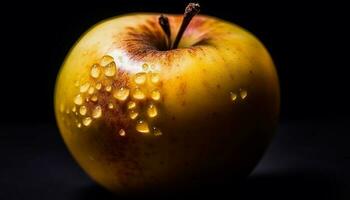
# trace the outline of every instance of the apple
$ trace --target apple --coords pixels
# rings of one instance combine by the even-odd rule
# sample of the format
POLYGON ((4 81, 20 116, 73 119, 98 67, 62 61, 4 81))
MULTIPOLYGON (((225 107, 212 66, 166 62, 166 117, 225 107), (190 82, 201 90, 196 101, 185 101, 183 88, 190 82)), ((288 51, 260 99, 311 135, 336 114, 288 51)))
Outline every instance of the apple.
POLYGON ((54 101, 55 112, 58 126, 64 141, 75 159, 87 174, 98 183, 111 191, 123 194, 190 187, 198 184, 214 182, 227 179, 234 180, 248 175, 256 165, 273 136, 279 113, 279 87, 277 74, 272 60, 268 52, 261 42, 249 32, 234 24, 211 16, 197 15, 200 5, 191 3, 187 7, 184 15, 162 15, 154 13, 136 13, 115 17, 99 23, 86 32, 71 49, 64 62, 57 78, 54 101))

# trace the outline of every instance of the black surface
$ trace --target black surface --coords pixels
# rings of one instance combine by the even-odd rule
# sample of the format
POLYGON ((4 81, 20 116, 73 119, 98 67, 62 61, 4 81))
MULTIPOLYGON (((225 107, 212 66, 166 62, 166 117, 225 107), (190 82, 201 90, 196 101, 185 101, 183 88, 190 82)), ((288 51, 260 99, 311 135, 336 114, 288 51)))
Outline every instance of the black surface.
MULTIPOLYGON (((333 135, 344 136, 349 120, 338 121, 320 120, 318 121, 292 121, 281 123, 277 134, 262 160, 254 171, 240 187, 225 188, 219 195, 227 195, 240 199, 307 199, 327 200, 332 199, 350 199, 349 183, 350 152, 343 151, 338 154, 338 163, 336 163, 336 147, 340 149, 347 146, 347 140, 336 140, 333 135)), ((0 152, 1 164, 0 183, 1 187, 0 194, 0 199, 58 199, 98 199, 102 197, 108 199, 125 199, 115 197, 91 181, 83 171, 79 168, 66 149, 55 126, 49 125, 13 125, 1 128, 0 152)), ((205 197, 207 193, 203 192, 199 197, 205 197)))

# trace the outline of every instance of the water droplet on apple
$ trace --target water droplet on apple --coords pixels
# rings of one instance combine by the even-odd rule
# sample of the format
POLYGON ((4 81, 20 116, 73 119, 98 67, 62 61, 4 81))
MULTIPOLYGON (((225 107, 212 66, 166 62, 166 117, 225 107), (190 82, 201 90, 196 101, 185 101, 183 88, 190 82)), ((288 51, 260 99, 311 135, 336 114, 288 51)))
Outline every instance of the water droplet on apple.
POLYGON ((96 119, 101 117, 102 115, 102 110, 101 106, 96 106, 93 111, 92 113, 92 117, 96 119))
POLYGON ((90 95, 94 93, 95 89, 94 87, 90 87, 88 90, 88 94, 90 94, 90 95))
POLYGON ((118 89, 113 93, 113 97, 121 101, 125 101, 128 98, 129 94, 129 89, 123 87, 119 89, 118 89))
POLYGON ((79 113, 83 116, 85 116, 87 112, 87 110, 86 106, 81 106, 79 110, 79 113))
POLYGON ((107 77, 111 77, 115 75, 116 73, 116 66, 115 62, 113 62, 109 63, 106 67, 105 65, 104 73, 107 77))
POLYGON ((124 129, 120 129, 119 132, 120 137, 121 136, 125 136, 126 134, 125 130, 124 129))
POLYGON ((132 110, 130 111, 129 112, 129 117, 132 119, 136 119, 138 115, 138 112, 134 111, 136 110, 132 110))
POLYGON ((152 104, 151 103, 147 109, 147 113, 150 118, 156 117, 158 113, 156 106, 152 104))
POLYGON ((133 101, 129 101, 127 105, 128 110, 129 109, 132 109, 136 107, 136 103, 133 101))
POLYGON ((82 124, 81 123, 77 123, 77 127, 80 128, 81 128, 82 124))
POLYGON ((240 96, 243 100, 244 99, 247 97, 247 91, 243 89, 241 89, 240 92, 240 96))
POLYGON ((136 130, 141 133, 149 133, 150 130, 149 129, 148 123, 142 120, 139 120, 136 125, 136 130))
POLYGON ((101 67, 102 66, 105 66, 114 61, 113 57, 109 56, 110 55, 107 55, 103 56, 100 62, 101 67))
POLYGON ((151 98, 156 101, 157 101, 160 99, 160 95, 161 96, 159 91, 157 90, 153 90, 151 93, 151 98))
POLYGON ((145 95, 140 88, 135 88, 135 90, 133 92, 133 98, 140 100, 144 99, 145 97, 145 95))
POLYGON ((90 74, 93 78, 98 78, 100 75, 100 68, 99 64, 94 64, 91 69, 90 74))
POLYGON ((79 80, 76 80, 74 83, 75 88, 76 87, 79 87, 80 83, 79 80))
POLYGON ((112 90, 112 86, 108 85, 108 87, 107 85, 105 89, 108 93, 109 92, 112 90))
POLYGON ((145 63, 142 65, 142 69, 145 71, 148 70, 148 66, 149 67, 147 63, 145 63))
POLYGON ((231 101, 235 101, 237 99, 237 95, 233 92, 230 92, 230 97, 231 101))
POLYGON ((99 90, 102 88, 102 84, 101 83, 97 83, 95 87, 98 91, 99 90))
POLYGON ((135 79, 134 80, 136 84, 144 84, 146 80, 147 76, 148 75, 144 72, 140 72, 141 73, 138 73, 135 75, 135 79))
POLYGON ((79 93, 74 99, 74 103, 77 105, 82 105, 83 101, 83 99, 81 95, 79 93))
POLYGON ((159 74, 157 73, 151 73, 151 82, 155 84, 159 82, 160 78, 159 74))
POLYGON ((91 98, 91 101, 96 102, 98 99, 99 98, 95 95, 94 94, 91 98))
POLYGON ((159 136, 162 135, 162 132, 156 127, 151 128, 153 129, 153 133, 155 136, 159 136))
POLYGON ((90 83, 86 83, 80 86, 80 92, 83 93, 87 92, 90 86, 90 83))
POLYGON ((64 111, 64 104, 61 103, 60 106, 60 112, 63 113, 64 111))
POLYGON ((109 109, 113 109, 114 107, 113 103, 109 103, 108 106, 109 109))
POLYGON ((89 126, 90 125, 92 121, 91 117, 87 117, 83 119, 82 122, 84 126, 89 126))

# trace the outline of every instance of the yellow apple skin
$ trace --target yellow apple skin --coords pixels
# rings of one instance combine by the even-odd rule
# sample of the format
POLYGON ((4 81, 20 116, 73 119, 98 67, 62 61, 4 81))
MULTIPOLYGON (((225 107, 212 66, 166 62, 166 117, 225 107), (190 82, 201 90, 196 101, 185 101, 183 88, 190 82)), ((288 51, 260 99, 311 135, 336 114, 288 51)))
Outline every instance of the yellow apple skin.
MULTIPOLYGON (((199 15, 194 18, 185 32, 177 49, 165 50, 166 39, 158 22, 159 13, 136 13, 106 20, 96 25, 86 32, 73 47, 65 59, 57 79, 54 100, 56 118, 62 137, 73 156, 86 173, 95 181, 113 192, 127 194, 136 192, 159 191, 195 185, 199 183, 224 179, 228 177, 243 177, 249 174, 261 157, 274 133, 279 113, 279 87, 277 74, 272 60, 268 52, 258 39, 237 25, 209 16, 199 15), (107 68, 102 66, 106 55, 112 56, 117 67, 116 73, 111 78, 105 75, 107 68), (112 96, 120 87, 130 91, 126 100, 118 100, 112 96), (130 119, 127 106, 130 101, 136 102, 137 119, 130 119), (135 130, 139 120, 148 123, 150 131, 146 134, 135 130), (139 72, 147 72, 145 83, 137 86, 135 78, 139 72), (147 115, 148 104, 153 104, 157 109, 157 116, 152 118, 147 115), (91 76, 92 65, 100 62, 98 79, 91 76), (145 94, 144 99, 134 99, 135 90, 138 86, 145 94), (159 91, 160 100, 152 100, 151 94, 153 90, 159 91), (97 106, 101 107, 101 117, 93 118, 97 106), (158 75, 160 81, 153 84, 152 79, 158 75), (92 87, 91 91, 86 91, 87 83, 92 87), (152 127, 156 127, 161 133, 154 131, 152 127), (79 94, 83 101, 76 99, 79 94), (109 108, 109 103, 113 103, 113 108, 109 108), (95 94, 97 100, 92 100, 95 94)), ((171 37, 173 42, 182 19, 182 15, 168 15, 172 33, 171 37)))

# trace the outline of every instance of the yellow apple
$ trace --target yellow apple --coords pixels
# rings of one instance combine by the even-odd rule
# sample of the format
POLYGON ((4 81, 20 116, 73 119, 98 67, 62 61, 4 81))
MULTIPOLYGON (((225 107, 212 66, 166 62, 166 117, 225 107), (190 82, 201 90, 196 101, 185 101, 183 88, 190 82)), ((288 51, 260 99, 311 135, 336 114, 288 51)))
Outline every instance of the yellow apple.
POLYGON ((159 24, 159 14, 135 13, 108 19, 94 26, 83 35, 73 47, 65 59, 57 79, 54 98, 56 118, 62 137, 73 156, 86 173, 95 181, 110 190, 119 193, 170 189, 218 180, 228 177, 237 177, 246 176, 258 162, 273 135, 279 112, 279 87, 277 74, 272 60, 268 52, 259 40, 246 30, 232 23, 209 16, 196 15, 180 37, 179 44, 171 46, 176 39, 176 33, 182 23, 183 15, 167 15, 170 33, 167 39, 166 29, 159 24))

